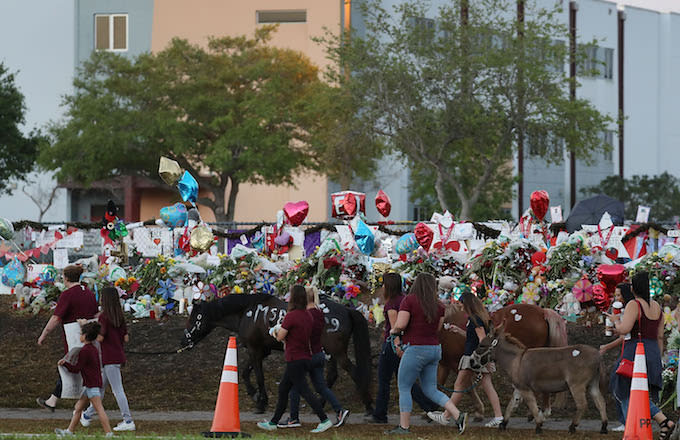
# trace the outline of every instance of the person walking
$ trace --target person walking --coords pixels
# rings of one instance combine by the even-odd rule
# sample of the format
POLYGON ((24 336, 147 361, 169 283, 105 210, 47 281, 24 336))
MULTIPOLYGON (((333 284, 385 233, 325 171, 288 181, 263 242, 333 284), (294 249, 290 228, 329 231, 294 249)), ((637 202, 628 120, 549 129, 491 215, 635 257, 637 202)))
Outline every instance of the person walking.
MULTIPOLYGON (((378 388, 375 405, 374 412, 366 417, 366 422, 384 424, 388 423, 387 414, 390 397, 390 387, 393 376, 398 376, 400 357, 393 351, 391 343, 388 339, 391 329, 396 322, 400 306, 405 297, 402 293, 402 279, 398 273, 388 273, 383 275, 383 297, 384 305, 383 309, 385 325, 383 337, 383 342, 378 361, 378 388)), ((425 396, 419 384, 415 382, 412 388, 412 398, 426 413, 435 410, 437 406, 425 396)))
MULTIPOLYGON (((660 440, 666 440, 673 433, 675 426, 655 404, 659 397, 659 393, 663 386, 661 356, 663 349, 664 324, 661 306, 655 300, 650 299, 649 288, 649 278, 647 272, 637 272, 632 279, 632 288, 634 299, 627 304, 622 315, 607 314, 614 324, 618 335, 626 335, 622 354, 615 365, 619 365, 622 359, 634 361, 637 342, 642 342, 644 346, 650 402, 650 415, 656 420, 660 427, 660 440)), ((614 373, 611 378, 610 386, 616 399, 620 401, 623 414, 625 420, 627 414, 631 384, 631 379, 614 373)))
POLYGON ((78 357, 77 364, 74 365, 69 363, 64 359, 58 360, 58 365, 66 367, 71 373, 80 373, 82 377, 84 389, 80 398, 76 403, 71 421, 67 429, 54 429, 58 437, 72 436, 83 411, 86 407, 88 402, 94 406, 107 437, 113 436, 108 418, 103 407, 100 392, 102 385, 101 365, 98 349, 92 344, 98 336, 100 331, 100 324, 96 322, 90 322, 81 327, 81 341, 84 345, 80 350, 78 357))
MULTIPOLYGON (((470 386, 476 373, 471 367, 471 356, 481 340, 485 337, 490 328, 491 322, 488 312, 479 298, 468 290, 461 295, 460 300, 464 311, 468 317, 466 332, 455 326, 451 326, 453 331, 462 333, 466 336, 464 353, 460 360, 458 373, 454 386, 454 390, 449 401, 455 405, 459 404, 463 396, 462 390, 466 387, 470 386)), ((495 417, 484 426, 488 427, 498 427, 503 421, 502 411, 498 395, 493 385, 491 375, 496 371, 494 363, 490 362, 481 369, 482 376, 481 385, 491 404, 495 417)), ((447 410, 443 412, 431 412, 427 415, 433 420, 446 425, 450 416, 447 410)))
MULTIPOLYGON (((62 325, 75 322, 79 319, 93 319, 98 310, 97 302, 94 294, 86 287, 79 283, 80 277, 83 272, 82 266, 70 265, 65 268, 63 274, 64 282, 66 289, 60 295, 56 307, 52 316, 48 321, 37 341, 38 346, 42 346, 48 334, 58 327, 62 327, 62 331, 64 350, 65 355, 68 351, 68 347, 62 325)), ((40 397, 36 398, 36 402, 40 406, 53 412, 61 395, 62 389, 61 377, 59 376, 54 390, 47 400, 40 397)))
MULTIPOLYGON (((621 283, 617 285, 614 294, 614 302, 620 302, 625 307, 630 301, 635 300, 629 283, 621 283)), ((625 335, 619 335, 616 339, 606 344, 600 345, 599 349, 601 356, 611 349, 623 344, 625 339, 625 335)), ((621 402, 615 398, 617 410, 617 416, 621 424, 618 426, 611 429, 614 432, 621 432, 625 431, 625 415, 622 409, 621 402)), ((615 370, 611 372, 615 375, 615 370)), ((613 377, 610 383, 613 383, 613 377)))
MULTIPOLYGON (((312 287, 306 288, 307 298, 307 312, 312 316, 313 322, 310 340, 310 346, 312 354, 310 375, 313 387, 320 396, 330 403, 336 414, 336 420, 333 426, 340 427, 345 423, 350 414, 350 410, 345 408, 341 405, 333 392, 328 388, 324 375, 324 370, 326 359, 326 355, 322 348, 321 339, 325 325, 325 321, 323 313, 318 307, 319 303, 318 291, 312 287)), ((290 416, 288 420, 277 425, 280 428, 292 428, 301 426, 299 419, 300 394, 294 386, 290 392, 290 416)))
MULTIPOLYGON (((125 365, 126 359, 123 345, 130 341, 123 312, 120 303, 118 291, 112 287, 107 287, 101 290, 101 301, 102 311, 98 318, 101 328, 100 333, 96 340, 100 341, 103 368, 102 372, 103 380, 101 395, 103 399, 107 383, 110 385, 123 419, 120 423, 113 428, 114 431, 133 431, 137 428, 131 416, 127 398, 122 384, 121 367, 125 365)), ((86 427, 90 425, 91 419, 95 412, 95 407, 91 404, 82 414, 79 422, 86 427)))
POLYGON ((259 422, 256 426, 267 431, 276 430, 281 417, 285 411, 288 401, 290 391, 294 386, 311 407, 319 418, 320 424, 310 432, 315 433, 324 432, 334 425, 327 417, 319 401, 310 390, 305 377, 311 369, 311 357, 310 341, 313 324, 313 318, 307 311, 307 296, 305 288, 300 285, 296 285, 291 288, 288 310, 281 325, 272 328, 269 333, 279 341, 285 341, 284 348, 284 355, 286 362, 286 366, 278 387, 278 398, 275 412, 270 421, 259 422))
POLYGON ((411 288, 410 293, 401 303, 396 323, 389 333, 394 336, 394 343, 404 351, 399 368, 398 377, 400 424, 395 428, 385 433, 389 435, 402 435, 410 433, 410 416, 412 409, 411 391, 415 381, 419 379, 424 393, 430 400, 446 409, 455 419, 460 435, 466 430, 467 413, 459 411, 446 395, 437 389, 437 367, 442 355, 437 333, 443 327, 444 307, 436 297, 437 287, 435 277, 427 273, 420 273, 416 278, 411 288))

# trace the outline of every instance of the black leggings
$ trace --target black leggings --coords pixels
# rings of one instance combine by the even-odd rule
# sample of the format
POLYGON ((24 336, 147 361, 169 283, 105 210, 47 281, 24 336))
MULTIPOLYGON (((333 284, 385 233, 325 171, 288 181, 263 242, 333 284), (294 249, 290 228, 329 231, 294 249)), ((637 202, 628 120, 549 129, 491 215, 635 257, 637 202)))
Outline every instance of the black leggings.
POLYGON ((295 361, 287 362, 285 370, 280 382, 278 390, 278 399, 275 412, 271 420, 271 423, 277 424, 285 411, 287 407, 290 391, 294 386, 299 393, 308 403, 322 422, 326 420, 327 417, 319 401, 311 391, 308 385, 306 378, 311 368, 310 360, 297 360, 295 361))
POLYGON ((56 383, 54 390, 52 393, 52 394, 58 398, 61 398, 62 388, 62 381, 60 376, 59 376, 56 383))

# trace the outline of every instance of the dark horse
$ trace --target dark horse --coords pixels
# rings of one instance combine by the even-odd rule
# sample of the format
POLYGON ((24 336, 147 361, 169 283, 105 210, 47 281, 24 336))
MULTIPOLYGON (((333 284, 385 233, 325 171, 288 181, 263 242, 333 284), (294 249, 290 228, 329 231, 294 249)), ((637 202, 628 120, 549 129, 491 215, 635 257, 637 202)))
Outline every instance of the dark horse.
MULTIPOLYGON (((246 347, 248 355, 247 365, 241 371, 249 395, 255 400, 258 412, 264 412, 268 402, 262 364, 264 359, 274 350, 283 350, 283 345, 269 335, 269 329, 282 322, 287 310, 287 303, 277 297, 266 294, 233 294, 213 301, 195 303, 189 319, 182 343, 182 347, 191 348, 216 327, 222 327, 238 334, 240 345, 246 347), (257 382, 257 391, 250 382, 250 374, 254 370, 257 382)), ((338 377, 337 364, 347 371, 355 383, 360 396, 368 412, 372 410, 372 398, 370 394, 371 368, 370 342, 367 321, 361 313, 322 296, 320 306, 325 316, 326 325, 322 340, 324 351, 331 356, 328 367, 327 381, 330 388, 338 377), (353 336, 356 367, 349 359, 347 353, 350 336, 353 336)))

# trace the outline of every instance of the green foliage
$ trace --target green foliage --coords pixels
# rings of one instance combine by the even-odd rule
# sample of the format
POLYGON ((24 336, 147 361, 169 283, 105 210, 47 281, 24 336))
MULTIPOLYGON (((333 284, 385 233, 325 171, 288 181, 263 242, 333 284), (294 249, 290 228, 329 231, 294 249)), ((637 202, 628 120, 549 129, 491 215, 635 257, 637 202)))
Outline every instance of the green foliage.
POLYGON ((234 206, 240 183, 293 184, 295 177, 301 170, 315 167, 315 155, 309 143, 317 128, 319 109, 316 99, 326 91, 318 76, 318 70, 302 53, 267 45, 276 26, 263 26, 256 31, 254 38, 240 37, 211 38, 206 48, 176 37, 162 52, 142 54, 132 60, 111 52, 94 52, 89 60, 83 64, 74 83, 75 92, 65 99, 67 121, 51 126, 54 143, 41 151, 41 160, 47 167, 58 170, 58 178, 87 183, 123 174, 136 174, 157 179, 158 158, 163 154, 176 160, 197 179, 200 188, 210 193, 198 201, 211 209, 218 220, 233 220, 234 206), (226 207, 224 202, 226 189, 229 189, 226 207))
POLYGON ((665 172, 657 176, 635 175, 628 179, 624 179, 617 175, 610 176, 604 179, 597 185, 584 188, 580 191, 585 195, 605 194, 622 201, 625 205, 625 217, 629 219, 635 219, 637 211, 639 205, 651 207, 649 221, 669 221, 680 214, 680 180, 671 174, 665 172))
POLYGON ((424 176, 430 183, 416 182, 416 186, 431 185, 430 200, 434 191, 441 209, 456 210, 459 218, 468 219, 475 215, 475 206, 498 200, 497 191, 508 188, 512 172, 507 168, 512 162, 519 138, 554 143, 556 148, 544 150, 544 158, 550 162, 561 162, 563 146, 588 162, 594 152, 608 149, 599 135, 614 121, 600 113, 586 100, 569 98, 570 80, 562 69, 568 58, 568 31, 557 19, 558 10, 546 10, 527 4, 524 23, 515 20, 516 4, 515 0, 482 0, 470 3, 467 21, 462 21, 461 7, 467 0, 453 0, 431 14, 426 1, 406 1, 388 12, 378 1, 369 1, 364 9, 366 36, 352 33, 352 39, 328 35, 322 40, 338 69, 329 73, 331 81, 343 85, 362 105, 359 112, 366 128, 379 137, 406 161, 416 177, 424 176))
POLYGON ((24 97, 15 84, 15 76, 0 62, 0 192, 10 192, 9 183, 11 179, 24 180, 26 175, 33 169, 37 154, 38 146, 42 139, 38 131, 33 131, 27 137, 21 132, 20 127, 25 121, 25 109, 24 97))

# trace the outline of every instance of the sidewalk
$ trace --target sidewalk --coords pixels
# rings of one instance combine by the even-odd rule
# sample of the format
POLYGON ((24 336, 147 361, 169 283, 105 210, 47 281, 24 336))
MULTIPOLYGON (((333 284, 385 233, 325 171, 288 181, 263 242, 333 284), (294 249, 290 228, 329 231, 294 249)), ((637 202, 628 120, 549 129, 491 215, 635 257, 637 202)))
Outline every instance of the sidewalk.
MULTIPOLYGON (((204 421, 209 424, 214 416, 212 411, 133 411, 132 414, 135 421, 204 421)), ((0 408, 0 421, 4 419, 57 420, 67 420, 71 418, 72 410, 58 409, 53 413, 43 409, 30 409, 0 408)), ((548 419, 543 425, 543 429, 548 430, 567 431, 571 421, 567 419, 548 419)), ((241 422, 257 422, 267 419, 271 416, 271 411, 264 414, 257 414, 250 412, 240 412, 241 422)), ((526 418, 514 417, 508 425, 508 429, 528 429, 533 430, 535 426, 534 422, 528 423, 526 418)), ((601 424, 600 420, 582 420, 576 431, 599 432, 601 424)), ((365 424, 363 412, 359 414, 351 414, 346 423, 354 425, 365 424)), ((311 426, 319 422, 314 414, 301 414, 301 422, 311 426)), ((420 414, 415 414, 412 418, 412 425, 426 425, 427 423, 420 414)), ((119 412, 115 410, 107 411, 112 421, 120 420, 119 412)), ((389 425, 398 425, 398 415, 389 415, 389 425)), ((470 419, 469 426, 478 427, 483 426, 488 420, 480 422, 475 422, 470 419)), ((610 430, 619 424, 617 421, 610 421, 609 426, 610 430)))

